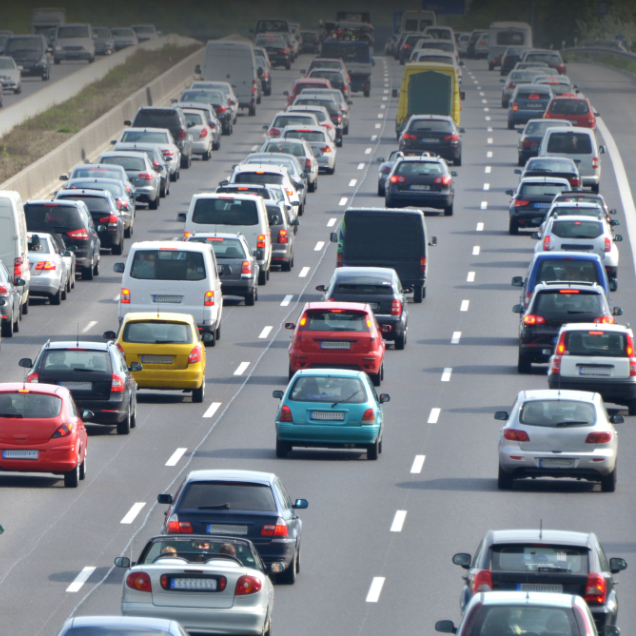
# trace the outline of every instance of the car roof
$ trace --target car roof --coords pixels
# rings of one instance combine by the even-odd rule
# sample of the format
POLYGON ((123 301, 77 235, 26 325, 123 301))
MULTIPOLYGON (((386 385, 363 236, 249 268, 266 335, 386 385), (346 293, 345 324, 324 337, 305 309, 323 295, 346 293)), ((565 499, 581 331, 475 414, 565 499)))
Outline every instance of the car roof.
POLYGON ((353 278, 363 275, 380 280, 384 280, 387 278, 396 279, 397 275, 394 269, 381 267, 347 267, 343 268, 337 268, 335 272, 336 278, 340 279, 353 278))
POLYGON ((22 382, 7 382, 5 383, 0 383, 0 392, 10 392, 27 391, 31 393, 51 394, 62 395, 71 395, 67 388, 57 385, 42 383, 31 383, 27 386, 22 382))
POLYGON ((100 158, 109 157, 128 157, 135 158, 146 157, 145 153, 135 151, 119 150, 114 150, 112 151, 106 151, 101 154, 100 158))
POLYGON ((520 391, 518 395, 519 399, 526 401, 537 400, 575 400, 591 402, 595 402, 599 394, 594 392, 573 390, 553 389, 537 389, 533 390, 526 390, 520 391))
POLYGON ((144 617, 121 616, 111 615, 106 615, 102 616, 84 616, 72 617, 66 625, 76 627, 100 627, 104 626, 133 627, 142 627, 160 630, 167 631, 172 627, 175 622, 171 619, 144 617))
POLYGON ((145 320, 143 321, 162 320, 168 320, 180 322, 185 322, 196 326, 196 324, 193 316, 185 313, 168 312, 156 310, 158 311, 138 312, 129 312, 124 317, 122 323, 145 320))
POLYGON ((350 378, 354 377, 362 379, 367 376, 366 372, 352 369, 328 368, 316 368, 312 369, 302 369, 296 372, 296 377, 302 376, 319 377, 333 377, 350 378))
POLYGON ((584 209, 598 209, 601 207, 600 203, 582 202, 578 202, 556 201, 552 207, 552 211, 561 208, 572 208, 572 207, 584 209))
POLYGON ((72 190, 70 189, 65 189, 61 190, 56 193, 56 198, 66 198, 70 196, 77 196, 78 194, 85 195, 98 198, 109 198, 110 193, 109 191, 94 189, 84 188, 72 190))
POLYGON ((49 341, 46 345, 46 349, 61 349, 65 350, 70 349, 84 349, 104 351, 108 350, 108 342, 101 342, 77 340, 70 340, 68 341, 49 341))
POLYGON ((61 205, 69 207, 80 207, 85 205, 83 201, 79 201, 71 199, 64 201, 62 205, 59 199, 50 200, 46 200, 29 200, 24 203, 24 205, 43 205, 49 207, 57 207, 61 205))
POLYGON ((544 544, 552 544, 556 543, 574 545, 588 545, 593 533, 544 529, 508 529, 504 530, 493 530, 489 532, 492 544, 520 542, 528 541, 533 543, 544 544))
POLYGON ((601 331, 608 331, 626 333, 631 333, 632 331, 629 326, 616 324, 602 323, 601 324, 595 323, 566 323, 560 328, 564 331, 586 330, 601 331))
POLYGON ((536 284, 535 290, 535 294, 541 291, 549 290, 572 289, 576 289, 583 291, 601 294, 605 297, 605 291, 597 282, 592 282, 594 283, 578 281, 541 281, 536 284))
POLYGON ((594 222, 601 223, 605 226, 604 222, 600 217, 597 219, 587 215, 570 215, 563 217, 553 217, 551 220, 554 222, 584 222, 582 221, 590 222, 594 222))
POLYGON ((227 481, 256 483, 266 485, 271 485, 276 479, 276 474, 258 471, 229 469, 204 469, 191 471, 186 478, 187 483, 195 481, 227 481))
POLYGON ((483 592, 473 597, 474 603, 480 602, 484 605, 527 605, 525 606, 540 605, 564 608, 571 608, 577 597, 569 594, 537 592, 497 591, 483 592))
POLYGON ((150 127, 139 127, 141 126, 131 127, 133 126, 125 128, 124 132, 134 131, 135 132, 160 132, 165 133, 169 132, 166 128, 150 127))
POLYGON ((541 252, 535 253, 532 263, 537 261, 551 259, 583 260, 590 261, 588 260, 600 261, 601 257, 597 254, 592 252, 582 252, 562 251, 561 250, 554 252, 541 252))
POLYGON ((160 241, 161 240, 154 241, 148 240, 150 241, 142 241, 136 242, 130 247, 131 251, 137 249, 164 249, 172 251, 179 251, 184 249, 187 251, 202 251, 207 248, 203 244, 180 241, 166 241, 168 240, 160 241))
POLYGON ((331 310, 335 309, 352 310, 371 312, 369 304, 365 303, 348 302, 338 301, 334 302, 330 301, 322 301, 320 302, 309 302, 305 304, 303 311, 316 310, 331 310))
POLYGON ((288 173, 286 168, 284 167, 266 163, 267 164, 240 164, 235 167, 234 171, 247 172, 258 172, 253 168, 256 166, 262 167, 263 172, 277 173, 286 176, 288 173))
POLYGON ((123 187, 122 181, 118 179, 115 179, 103 177, 97 177, 91 176, 89 177, 76 177, 69 179, 66 183, 67 185, 76 182, 85 182, 106 183, 116 185, 123 187))
POLYGON ((527 183, 530 184, 538 184, 553 183, 561 185, 561 184, 566 185, 570 187, 569 181, 567 179, 560 177, 547 177, 532 176, 528 177, 523 177, 519 184, 520 186, 527 183))
POLYGON ((315 132, 321 132, 326 134, 326 129, 322 126, 318 125, 306 124, 308 125, 302 124, 304 125, 288 125, 283 128, 283 135, 286 131, 315 132))

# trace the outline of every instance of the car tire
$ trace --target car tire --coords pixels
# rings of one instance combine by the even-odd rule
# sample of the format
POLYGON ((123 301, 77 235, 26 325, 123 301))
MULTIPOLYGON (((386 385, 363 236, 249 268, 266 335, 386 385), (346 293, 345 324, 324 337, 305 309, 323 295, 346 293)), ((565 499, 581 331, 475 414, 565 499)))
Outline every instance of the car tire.
POLYGON ((21 94, 22 90, 21 84, 15 89, 14 94, 19 95, 17 94, 21 94))
POLYGON ((98 276, 100 273, 99 266, 100 268, 100 261, 98 260, 96 264, 95 264, 93 268, 93 272, 94 276, 98 276))
POLYGON ((377 196, 382 197, 386 196, 385 195, 385 190, 382 186, 378 185, 377 192, 377 196))
POLYGON ((520 154, 518 157, 518 166, 521 167, 525 166, 525 161, 520 154))
POLYGON ((348 125, 343 128, 343 133, 344 135, 348 135, 349 133, 349 125, 348 125))
POLYGON ((58 289, 57 293, 55 294, 50 295, 49 299, 51 305, 60 305, 61 303, 61 289, 58 289))
POLYGON ((68 291, 67 292, 68 283, 68 282, 64 284, 60 291, 61 299, 63 301, 65 301, 67 299, 67 295, 68 291))
POLYGON ((336 147, 341 148, 343 144, 343 140, 342 137, 337 137, 335 143, 336 147))
POLYGON ((315 192, 317 187, 317 180, 313 182, 309 182, 308 187, 308 191, 311 193, 315 192))
POLYGON ((136 400, 135 398, 135 403, 134 410, 131 411, 131 420, 130 425, 131 429, 136 428, 137 420, 137 405, 136 400))
POLYGON ((285 262, 281 263, 281 271, 286 272, 290 272, 292 268, 292 261, 290 260, 285 262))
POLYGON ((133 226, 134 222, 135 221, 132 221, 130 226, 124 230, 124 237, 127 238, 132 238, 134 230, 133 226))
POLYGON ((245 295, 245 305, 248 306, 253 306, 255 305, 256 297, 256 293, 255 289, 252 289, 249 293, 245 295))
POLYGON ((628 411, 628 415, 632 416, 636 415, 636 399, 632 400, 627 403, 628 411))
POLYGON ((600 184, 593 184, 591 187, 591 191, 596 194, 598 194, 600 190, 600 184))
POLYGON ((384 377, 384 366, 382 361, 381 365, 380 370, 377 374, 370 374, 370 376, 374 386, 378 387, 381 386, 381 383, 384 377))
POLYGON ((517 221, 511 219, 509 222, 509 234, 512 235, 518 235, 519 233, 519 226, 517 221))
POLYGON ((124 247, 124 236, 123 234, 121 240, 119 244, 114 244, 111 249, 112 256, 113 255, 120 255, 123 253, 124 247))
POLYGON ((616 464, 613 471, 607 475, 601 478, 600 482, 601 484, 601 492, 615 492, 616 487, 617 475, 617 467, 616 464))
POLYGON ((291 364, 290 364, 288 368, 288 378, 290 381, 293 377, 295 373, 296 372, 292 369, 291 364))
POLYGON ((85 451, 84 455, 84 459, 81 465, 80 466, 79 475, 79 479, 81 480, 85 480, 86 476, 87 466, 86 468, 87 456, 87 451, 85 451))
POLYGON ((59 59, 54 58, 54 63, 55 65, 59 65, 61 62, 61 60, 59 59))
POLYGON ((494 64, 490 63, 488 64, 489 68, 489 71, 493 71, 495 67, 494 68, 494 64))
POLYGON ((211 152, 209 149, 208 151, 204 152, 202 156, 202 160, 204 161, 208 161, 211 157, 211 152))
POLYGON ((154 200, 149 202, 148 207, 151 210, 156 210, 159 208, 160 204, 160 196, 157 196, 154 200))
POLYGON ((193 403, 202 403, 204 399, 205 387, 205 380, 204 378, 200 387, 192 391, 192 399, 193 403))
POLYGON ((453 161, 454 166, 462 166, 462 158, 461 154, 457 156, 453 161))
POLYGON ((261 269, 259 270, 258 281, 258 286, 262 286, 266 285, 267 279, 267 273, 265 269, 261 269))
POLYGON ((368 446, 367 449, 367 460, 377 460, 379 456, 380 451, 379 449, 380 443, 378 438, 375 443, 368 446))
POLYGON ((276 458, 284 458, 288 457, 289 451, 290 453, 292 449, 292 445, 288 442, 281 441, 277 439, 276 442, 276 458))
POLYGON ((221 338, 221 324, 219 324, 215 331, 215 342, 220 340, 221 338))
POLYGON ((78 462, 75 468, 68 472, 64 473, 64 486, 67 488, 77 488, 79 484, 80 476, 80 470, 79 457, 78 462))
POLYGON ((397 350, 404 350, 406 344, 407 338, 406 332, 403 332, 402 334, 396 337, 394 343, 396 351, 397 350))
POLYGON ((365 98, 371 97, 370 96, 370 92, 371 91, 367 90, 363 92, 365 98))
POLYGON ((292 63, 288 62, 285 64, 285 68, 286 70, 290 70, 291 68, 291 64, 292 63))
POLYGON ((523 374, 530 374, 532 367, 530 359, 526 356, 519 352, 518 357, 518 363, 517 365, 518 373, 523 374))
POLYGON ((414 303, 418 303, 416 304, 422 303, 422 301, 424 297, 424 290, 423 286, 417 285, 414 288, 414 303))
POLYGON ((253 107, 249 107, 248 112, 248 116, 255 116, 256 114, 256 109, 254 105, 253 107))
POLYGON ((131 413, 129 408, 125 419, 121 422, 117 422, 117 435, 127 435, 130 433, 131 425, 131 413))
POLYGON ((221 141, 219 140, 218 142, 214 142, 212 148, 215 151, 219 150, 221 145, 221 141))
POLYGON ((261 97, 260 95, 257 99, 256 104, 259 105, 261 104, 261 97))
POLYGON ((13 337, 14 325, 13 321, 2 321, 1 334, 2 338, 9 338, 13 337))
POLYGON ((70 274, 68 278, 67 277, 66 290, 67 294, 70 293, 74 286, 71 282, 71 279, 70 274))
POLYGON ((448 207, 444 208, 444 216, 452 216, 453 214, 453 204, 452 204, 448 207))
POLYGON ((297 554, 294 552, 294 556, 288 568, 282 573, 277 575, 277 582, 288 585, 293 585, 296 580, 296 564, 297 554))
POLYGON ((508 130, 512 130, 516 127, 515 126, 514 122, 509 121, 508 120, 507 125, 508 130))
POLYGON ((498 469, 498 474, 497 485, 499 490, 508 490, 512 489, 514 479, 512 475, 502 470, 500 465, 498 469))
POLYGON ((29 312, 29 299, 28 296, 26 301, 22 306, 22 313, 23 315, 27 315, 29 312))
POLYGON ((88 280, 92 280, 94 276, 93 271, 93 266, 92 264, 87 267, 84 267, 82 271, 82 279, 88 280))
POLYGON ((178 177, 178 173, 177 172, 173 172, 175 173, 170 174, 170 181, 175 182, 176 182, 178 177))

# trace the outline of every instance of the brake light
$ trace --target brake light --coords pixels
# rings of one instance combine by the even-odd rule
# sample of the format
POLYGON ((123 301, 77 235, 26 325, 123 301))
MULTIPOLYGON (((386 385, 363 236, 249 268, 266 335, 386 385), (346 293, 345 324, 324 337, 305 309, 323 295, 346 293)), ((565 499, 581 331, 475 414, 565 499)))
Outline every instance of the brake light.
POLYGON ((517 85, 513 83, 509 83, 507 88, 510 89, 514 89, 516 86, 517 85))
POLYGON ((391 183, 405 183, 406 179, 402 176, 393 175, 389 179, 391 183))
POLYGON ((280 136, 281 132, 279 129, 275 128, 270 128, 268 132, 268 136, 272 137, 276 137, 280 136))
POLYGON ((200 345, 196 345, 192 350, 189 355, 188 360, 188 364, 194 364, 200 362, 202 359, 202 350, 200 345))
POLYGON ((174 155, 175 154, 168 149, 162 149, 161 151, 164 157, 172 158, 174 155))
POLYGON ((585 592, 584 596, 584 600, 589 603, 604 604, 606 600, 607 592, 607 586, 605 578, 598 574, 588 574, 585 592))
POLYGON ((593 125, 594 123, 595 125, 595 117, 591 116, 588 119, 588 123, 593 125))
POLYGON ((207 127, 203 127, 200 132, 199 137, 200 138, 204 138, 208 136, 208 132, 207 127))
POLYGON ((592 168, 594 169, 598 169, 599 167, 599 161, 597 157, 594 157, 592 160, 592 168))
POLYGON ((266 248, 265 235, 261 234, 262 235, 258 235, 257 240, 257 248, 266 248))
POLYGON ((376 419, 375 417, 375 413, 373 409, 367 409, 364 413, 361 420, 362 424, 375 424, 376 419))
POLYGON ((131 293, 129 289, 123 288, 122 287, 120 294, 120 303, 123 304, 130 304, 130 299, 131 293))
POLYGON ((293 422, 293 419, 291 410, 287 405, 283 405, 281 409, 280 418, 279 418, 281 422, 293 422))
POLYGON ((513 429, 506 429, 506 427, 503 431, 503 435, 504 439, 512 441, 522 442, 526 442, 530 441, 529 437, 526 431, 513 429))
POLYGON ((447 135, 444 139, 447 141, 450 141, 455 142, 459 141, 459 137, 457 134, 453 134, 448 136, 447 135))
POLYGON ((569 181, 571 186, 580 186, 580 179, 578 178, 571 178, 569 181))
POLYGON ((206 291, 204 297, 204 306, 214 306, 215 302, 215 295, 214 291, 206 291))
POLYGON ((512 104, 511 108, 514 112, 515 111, 519 110, 519 107, 517 102, 515 100, 512 104))
POLYGON ((111 392, 125 392, 125 378, 120 375, 114 373, 112 376, 111 392))
POLYGON ((565 338, 566 334, 562 333, 556 348, 556 353, 560 355, 567 355, 568 353, 565 347, 565 338))
POLYGON ((311 160, 310 158, 306 158, 305 161, 305 170, 310 170, 312 166, 311 160))
POLYGON ((126 358, 126 354, 120 342, 116 343, 117 348, 119 349, 122 354, 125 360, 126 358))
POLYGON ((421 272, 425 272, 426 270, 426 266, 427 260, 425 256, 423 255, 422 254, 420 261, 420 268, 421 272))
POLYGON ((406 131, 403 135, 403 139, 408 140, 417 140, 417 136, 407 132, 406 131))
POLYGON ((434 181, 435 184, 448 185, 452 184, 451 183, 451 177, 449 176, 444 176, 440 177, 436 177, 434 181))
POLYGON ((21 273, 22 259, 23 258, 19 257, 14 259, 14 276, 16 279, 20 277, 21 277, 21 273))
POLYGON ((605 237, 604 242, 604 251, 606 252, 610 252, 611 250, 611 240, 609 237, 605 237))
POLYGON ((79 230, 75 230, 67 232, 68 236, 74 239, 88 240, 89 237, 87 232, 86 229, 77 229, 79 230))
POLYGON ((257 577, 245 575, 240 577, 237 581, 235 591, 236 596, 242 595, 246 595, 255 593, 261 590, 262 584, 260 580, 257 577))
POLYGON ((559 376, 561 367, 562 357, 561 355, 557 355, 552 358, 550 365, 549 373, 559 376))
POLYGON ((56 270, 56 264, 50 261, 43 261, 37 263, 35 269, 38 270, 56 270))
POLYGON ((473 583, 473 592, 475 593, 479 592, 492 591, 493 588, 491 570, 478 570, 474 576, 473 583))
POLYGON ((177 133, 177 139, 181 140, 185 139, 186 135, 186 132, 184 128, 182 127, 180 127, 177 133))
POLYGON ((137 175, 138 179, 145 181, 152 181, 154 177, 153 176, 152 174, 148 173, 140 173, 137 175))
POLYGON ((551 248, 551 240, 549 235, 544 236, 543 245, 543 250, 548 252, 551 248))
POLYGON ((514 207, 525 207, 525 206, 529 205, 530 202, 528 200, 516 199, 514 203, 514 207))
POLYGON ((100 223, 107 223, 113 225, 117 225, 118 221, 118 216, 112 214, 106 217, 100 218, 100 223))
POLYGON ((126 585, 130 588, 135 590, 149 593, 152 592, 152 588, 150 576, 144 572, 133 572, 128 575, 126 579, 126 585))
POLYGON ((276 524, 267 524, 263 526, 261 532, 261 536, 267 536, 288 537, 288 529, 287 525, 283 519, 279 517, 276 521, 276 524))
POLYGON ((72 423, 68 422, 70 423, 65 423, 58 427, 51 437, 51 439, 67 437, 71 435, 72 431, 72 423))
POLYGON ((285 48, 286 49, 279 49, 279 52, 285 54, 289 54, 289 50, 285 48))
POLYGON ((336 115, 335 117, 336 123, 340 124, 341 122, 342 124, 342 116, 340 115, 336 115))
POLYGON ((401 315, 402 311, 402 304, 400 300, 396 299, 395 298, 392 302, 391 311, 391 315, 395 315, 397 316, 401 315))
POLYGON ((605 315, 594 319, 593 322, 597 324, 613 324, 615 323, 614 318, 610 315, 605 315))
POLYGON ((523 322, 527 325, 545 324, 545 320, 544 317, 537 315, 529 314, 524 317, 523 322))
POLYGON ((288 242, 288 234, 287 230, 281 229, 280 231, 279 229, 278 239, 278 243, 281 244, 287 244, 288 242))
MULTIPOLYGON (((525 140, 522 142, 522 146, 525 148, 530 148, 536 143, 529 140, 525 140)), ((546 116, 547 118, 547 115, 546 116)))
POLYGON ((341 251, 337 252, 337 256, 336 267, 338 268, 343 267, 343 255, 341 251))
POLYGON ((167 533, 178 533, 189 534, 193 532, 191 522, 182 522, 178 520, 178 515, 174 514, 169 518, 167 529, 167 533))
POLYGON ((321 152, 326 153, 330 153, 331 151, 330 147, 328 146, 323 147, 325 148, 320 148, 321 152))
POLYGON ((39 383, 39 376, 38 372, 32 372, 27 378, 27 382, 30 383, 39 383))
POLYGON ((611 431, 609 432, 597 432, 589 433, 586 438, 585 443, 592 444, 598 444, 609 443, 612 439, 613 435, 611 431))

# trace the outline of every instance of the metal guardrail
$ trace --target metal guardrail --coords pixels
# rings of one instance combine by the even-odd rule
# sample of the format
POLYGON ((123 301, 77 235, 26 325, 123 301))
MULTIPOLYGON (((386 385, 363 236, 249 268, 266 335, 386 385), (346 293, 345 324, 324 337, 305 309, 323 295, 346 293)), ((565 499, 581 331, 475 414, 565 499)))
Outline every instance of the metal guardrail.
POLYGON ((621 50, 615 47, 601 46, 580 46, 582 47, 567 48, 560 50, 562 56, 566 56, 569 54, 583 54, 601 56, 611 56, 636 61, 636 54, 624 51, 621 50))

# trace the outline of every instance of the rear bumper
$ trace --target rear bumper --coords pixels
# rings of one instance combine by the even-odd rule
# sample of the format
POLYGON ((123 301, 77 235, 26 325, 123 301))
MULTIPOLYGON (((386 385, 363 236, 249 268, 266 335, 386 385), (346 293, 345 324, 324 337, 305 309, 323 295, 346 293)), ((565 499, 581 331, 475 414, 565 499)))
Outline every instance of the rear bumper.
POLYGON ((543 115, 546 109, 538 109, 534 110, 528 110, 508 111, 508 122, 513 123, 526 123, 531 119, 539 118, 543 118, 543 115))
POLYGON ((397 337, 402 336, 406 330, 406 323, 402 316, 396 316, 380 314, 375 314, 376 319, 381 329, 382 335, 385 340, 393 341, 397 337))
POLYGON ((54 60, 88 60, 94 58, 95 53, 87 50, 75 51, 67 51, 64 50, 60 51, 54 51, 54 60))
POLYGON ((559 477, 580 478, 595 481, 612 472, 616 463, 615 449, 597 447, 594 451, 588 452, 563 453, 556 456, 553 452, 539 451, 528 451, 521 449, 519 443, 515 446, 502 446, 499 451, 499 463, 502 469, 516 478, 531 477, 559 477), (574 467, 566 468, 544 467, 540 466, 541 460, 557 459, 574 459, 574 467), (512 459, 511 456, 519 457, 522 459, 512 459))
POLYGON ((441 209, 449 207, 453 202, 453 193, 429 193, 422 191, 414 191, 414 192, 403 190, 398 191, 391 188, 386 191, 386 200, 393 205, 402 205, 406 206, 417 205, 428 208, 441 209))
POLYGON ((341 426, 337 425, 325 426, 324 423, 319 425, 296 425, 284 422, 276 422, 277 439, 288 442, 296 446, 332 448, 365 447, 376 442, 382 429, 379 425, 369 426, 341 426))
POLYGON ((548 379, 549 389, 555 389, 572 390, 591 391, 599 393, 605 401, 620 404, 636 399, 636 378, 632 378, 623 380, 606 380, 602 378, 573 377, 564 377, 559 375, 549 374, 548 379))
MULTIPOLYGON (((13 459, 5 459, 0 452, 0 471, 15 472, 33 472, 62 473, 71 471, 76 467, 78 454, 76 445, 69 443, 67 445, 61 446, 57 449, 53 447, 47 448, 42 448, 42 445, 35 445, 30 447, 39 450, 39 457, 35 460, 13 459)), ((5 443, 3 450, 21 450, 25 447, 19 447, 15 446, 11 448, 5 443)))
POLYGON ((31 296, 47 296, 55 295, 62 288, 62 283, 58 275, 55 278, 41 275, 39 276, 32 276, 30 281, 29 292, 31 296))
POLYGON ((129 407, 129 400, 124 400, 125 393, 118 393, 112 394, 108 400, 96 400, 77 398, 77 392, 73 392, 73 397, 80 411, 85 410, 91 410, 96 416, 90 420, 90 423, 97 424, 114 425, 126 419, 129 407))
POLYGON ((177 390, 185 389, 189 390, 199 388, 202 383, 204 375, 204 370, 199 362, 191 367, 184 369, 149 369, 147 365, 142 371, 132 373, 139 388, 144 389, 177 390))
POLYGON ((201 155, 205 153, 209 150, 210 145, 206 138, 206 141, 200 141, 200 140, 192 142, 192 154, 201 155))
POLYGON ((330 354, 331 353, 320 354, 312 353, 308 354, 301 351, 290 352, 290 365, 293 371, 311 368, 345 368, 357 370, 372 374, 378 373, 382 362, 382 357, 376 353, 372 352, 368 352, 364 354, 348 355, 340 351, 330 354))

